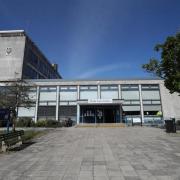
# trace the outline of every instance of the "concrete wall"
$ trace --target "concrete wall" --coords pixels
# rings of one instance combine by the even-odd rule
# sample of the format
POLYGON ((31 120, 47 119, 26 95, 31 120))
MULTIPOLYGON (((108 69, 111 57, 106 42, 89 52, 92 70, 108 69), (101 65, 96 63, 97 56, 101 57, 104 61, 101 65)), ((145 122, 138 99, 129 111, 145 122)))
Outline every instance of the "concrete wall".
POLYGON ((18 79, 22 77, 22 69, 24 53, 25 43, 25 38, 24 36, 20 36, 18 37, 0 37, 0 81, 4 81, 13 80, 18 78, 18 79))
POLYGON ((176 117, 175 118, 180 120, 180 95, 179 97, 177 93, 170 94, 168 89, 166 89, 163 83, 160 84, 161 96, 162 106, 164 119, 168 119, 172 117, 176 117))

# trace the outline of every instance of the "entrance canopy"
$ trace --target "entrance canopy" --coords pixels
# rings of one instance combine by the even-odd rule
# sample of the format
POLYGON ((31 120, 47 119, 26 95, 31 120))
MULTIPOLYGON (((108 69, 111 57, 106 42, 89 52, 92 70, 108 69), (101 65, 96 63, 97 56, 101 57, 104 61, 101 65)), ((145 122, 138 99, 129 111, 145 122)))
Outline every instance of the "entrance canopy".
POLYGON ((86 100, 81 100, 76 102, 80 105, 114 105, 112 104, 116 105, 114 104, 118 105, 119 103, 119 105, 123 103, 123 100, 121 99, 90 99, 86 100))

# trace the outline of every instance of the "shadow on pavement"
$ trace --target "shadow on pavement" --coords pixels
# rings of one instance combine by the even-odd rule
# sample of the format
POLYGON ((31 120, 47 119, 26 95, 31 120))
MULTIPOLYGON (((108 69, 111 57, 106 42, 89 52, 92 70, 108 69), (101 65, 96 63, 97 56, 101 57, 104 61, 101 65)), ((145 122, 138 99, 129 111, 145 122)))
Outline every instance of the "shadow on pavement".
POLYGON ((28 142, 23 142, 23 143, 21 146, 17 146, 13 148, 12 148, 8 150, 12 152, 13 150, 13 152, 20 151, 34 144, 36 142, 30 141, 28 142))

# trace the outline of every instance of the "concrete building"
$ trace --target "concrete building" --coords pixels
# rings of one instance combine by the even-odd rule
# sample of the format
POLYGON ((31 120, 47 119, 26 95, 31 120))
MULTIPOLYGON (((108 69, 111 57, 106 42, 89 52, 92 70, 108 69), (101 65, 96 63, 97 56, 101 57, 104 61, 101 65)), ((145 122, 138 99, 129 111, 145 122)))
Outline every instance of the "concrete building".
POLYGON ((164 119, 174 117, 180 120, 180 97, 176 94, 170 94, 164 86, 163 81, 159 79, 135 79, 129 80, 125 79, 119 80, 74 80, 70 81, 66 80, 62 80, 60 75, 57 70, 58 69, 56 64, 52 65, 42 53, 39 49, 30 39, 23 30, 17 31, 0 31, 0 86, 4 86, 6 81, 13 81, 19 79, 29 79, 28 82, 32 84, 31 92, 29 92, 31 98, 36 102, 34 106, 27 109, 23 107, 18 107, 18 117, 30 117, 37 121, 43 119, 58 120, 60 121, 69 117, 77 123, 111 123, 130 122, 147 124, 162 123, 164 119))
POLYGON ((74 80, 70 81, 64 80, 32 80, 28 82, 31 83, 35 86, 30 94, 32 99, 36 101, 35 106, 28 109, 19 106, 18 115, 20 117, 32 117, 35 121, 45 119, 63 120, 65 118, 70 118, 77 123, 109 123, 130 122, 147 124, 162 123, 162 119, 167 119, 173 117, 180 119, 180 97, 176 94, 170 94, 168 90, 164 86, 163 81, 158 79, 139 79, 129 80, 126 79, 122 80, 74 80))
POLYGON ((57 79, 61 78, 60 74, 58 72, 58 68, 56 64, 50 64, 49 60, 47 59, 39 49, 32 41, 23 30, 16 30, 14 31, 0 31, 0 81, 11 81, 19 79, 57 79))

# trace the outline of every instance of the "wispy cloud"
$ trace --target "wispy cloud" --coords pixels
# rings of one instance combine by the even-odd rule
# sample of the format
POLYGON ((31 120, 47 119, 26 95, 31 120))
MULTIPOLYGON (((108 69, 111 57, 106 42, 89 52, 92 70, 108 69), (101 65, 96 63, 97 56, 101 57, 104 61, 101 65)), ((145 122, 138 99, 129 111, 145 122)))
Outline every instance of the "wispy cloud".
POLYGON ((77 78, 81 79, 90 78, 94 77, 102 73, 106 72, 110 72, 116 70, 123 70, 127 69, 126 70, 131 68, 132 66, 128 63, 123 63, 119 64, 110 64, 103 66, 98 67, 96 68, 90 69, 84 72, 77 77, 77 78))

